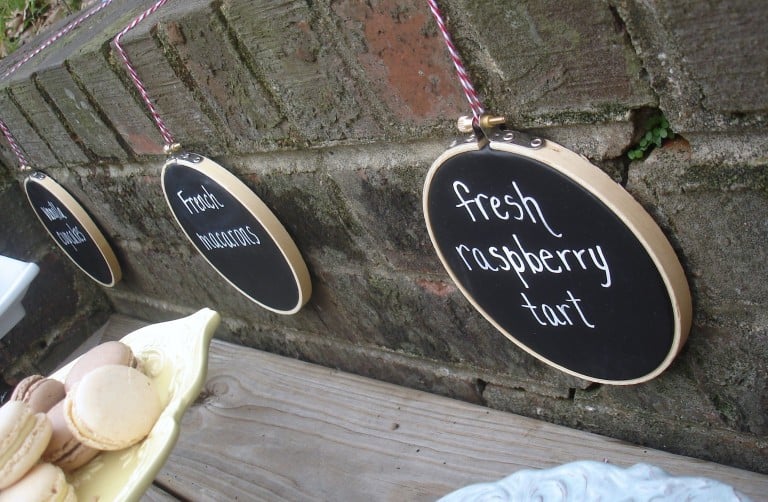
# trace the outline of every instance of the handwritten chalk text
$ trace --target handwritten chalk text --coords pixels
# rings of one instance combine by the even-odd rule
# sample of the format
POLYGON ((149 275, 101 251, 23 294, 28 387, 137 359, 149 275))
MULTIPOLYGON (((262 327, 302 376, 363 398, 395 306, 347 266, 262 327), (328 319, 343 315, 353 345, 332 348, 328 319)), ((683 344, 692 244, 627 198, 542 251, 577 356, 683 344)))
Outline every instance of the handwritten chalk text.
POLYGON ((574 321, 581 322, 590 329, 594 329, 595 325, 588 321, 580 305, 582 300, 575 297, 571 291, 567 289, 564 303, 554 305, 554 307, 547 304, 534 305, 522 291, 520 294, 524 302, 521 306, 529 310, 539 324, 543 326, 574 326, 574 321), (579 318, 571 317, 574 313, 578 315, 579 318), (541 316, 536 312, 540 310, 541 316))
POLYGON ((465 244, 455 245, 455 249, 468 271, 473 271, 475 267, 481 270, 493 272, 514 272, 527 290, 531 279, 526 279, 526 274, 550 273, 557 274, 579 270, 598 270, 602 275, 601 286, 608 289, 612 283, 611 271, 602 249, 600 245, 584 248, 570 248, 550 250, 541 248, 535 251, 530 251, 524 247, 518 235, 512 234, 512 242, 507 244, 485 247, 471 247, 465 244))
POLYGON ((522 221, 528 219, 532 223, 536 224, 541 223, 551 235, 560 238, 562 233, 557 232, 550 226, 543 213, 539 204, 535 198, 523 194, 516 182, 512 181, 512 187, 515 193, 500 196, 478 193, 472 197, 463 197, 472 193, 470 189, 463 181, 455 180, 453 184, 454 192, 458 200, 457 208, 465 208, 472 222, 477 222, 479 217, 486 221, 493 219, 507 221, 511 220, 522 221), (473 210, 473 206, 477 212, 477 216, 473 210))
POLYGON ((55 231, 56 236, 60 243, 66 246, 72 246, 76 250, 78 245, 86 242, 87 238, 77 225, 73 227, 66 223, 67 230, 55 231))
POLYGON ((67 219, 60 207, 56 206, 52 201, 48 201, 48 206, 39 206, 40 210, 45 214, 49 221, 62 220, 67 219))
POLYGON ((188 196, 182 195, 184 190, 179 190, 176 195, 182 202, 187 210, 190 214, 198 214, 210 210, 217 210, 224 207, 224 206, 214 195, 209 192, 205 186, 201 185, 202 192, 195 195, 188 196))
POLYGON ((253 232, 250 226, 246 226, 220 231, 211 231, 204 234, 199 233, 195 233, 198 240, 204 247, 207 252, 213 249, 220 249, 244 247, 259 245, 262 244, 257 234, 253 232))

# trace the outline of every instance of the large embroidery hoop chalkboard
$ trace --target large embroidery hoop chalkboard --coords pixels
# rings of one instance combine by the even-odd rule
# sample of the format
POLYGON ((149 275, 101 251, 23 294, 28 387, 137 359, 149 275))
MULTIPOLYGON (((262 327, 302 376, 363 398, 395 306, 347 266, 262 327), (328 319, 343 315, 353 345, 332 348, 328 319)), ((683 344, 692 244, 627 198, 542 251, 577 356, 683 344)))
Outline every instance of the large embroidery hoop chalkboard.
POLYGON ((122 275, 121 268, 113 250, 96 224, 82 206, 61 186, 51 178, 42 172, 34 172, 24 180, 24 188, 32 208, 47 232, 65 254, 85 273, 92 279, 104 286, 111 287, 121 280, 122 275))
POLYGON ((169 157, 162 170, 162 186, 166 200, 177 222, 193 246, 222 277, 242 294, 262 307, 279 314, 295 314, 306 304, 311 294, 311 281, 307 267, 296 245, 276 216, 244 183, 226 169, 204 156, 192 153, 183 153, 169 157))
POLYGON ((423 208, 430 238, 445 268, 462 293, 493 326, 528 353, 564 372, 590 381, 613 384, 634 384, 653 379, 668 367, 685 342, 691 324, 691 299, 685 275, 672 247, 651 217, 621 186, 582 157, 555 143, 497 127, 457 141, 433 163, 424 185, 423 208))

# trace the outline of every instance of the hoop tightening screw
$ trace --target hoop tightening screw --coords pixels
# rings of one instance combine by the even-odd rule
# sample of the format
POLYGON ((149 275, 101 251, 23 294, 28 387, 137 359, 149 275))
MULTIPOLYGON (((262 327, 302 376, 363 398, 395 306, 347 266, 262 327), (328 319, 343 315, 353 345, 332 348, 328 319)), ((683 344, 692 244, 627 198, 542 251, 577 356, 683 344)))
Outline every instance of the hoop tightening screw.
POLYGON ((170 155, 176 153, 181 149, 181 145, 178 143, 174 143, 172 144, 168 144, 164 145, 163 150, 166 155, 170 155))
MULTIPOLYGON (((506 121, 505 117, 489 115, 484 114, 480 116, 478 122, 481 129, 489 129, 504 124, 506 121)), ((473 128, 474 118, 470 116, 460 116, 457 122, 457 128, 462 133, 469 133, 473 132, 473 128)))

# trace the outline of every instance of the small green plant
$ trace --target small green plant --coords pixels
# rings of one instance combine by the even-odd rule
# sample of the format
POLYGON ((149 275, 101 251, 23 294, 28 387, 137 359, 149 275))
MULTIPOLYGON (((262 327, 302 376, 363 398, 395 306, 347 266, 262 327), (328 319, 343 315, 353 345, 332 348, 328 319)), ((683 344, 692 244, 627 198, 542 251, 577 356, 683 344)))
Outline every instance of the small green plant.
POLYGON ((673 139, 674 133, 671 129, 668 121, 663 115, 658 114, 649 118, 645 125, 645 132, 636 146, 630 149, 627 154, 630 160, 637 160, 642 159, 653 147, 660 147, 664 139, 673 139))

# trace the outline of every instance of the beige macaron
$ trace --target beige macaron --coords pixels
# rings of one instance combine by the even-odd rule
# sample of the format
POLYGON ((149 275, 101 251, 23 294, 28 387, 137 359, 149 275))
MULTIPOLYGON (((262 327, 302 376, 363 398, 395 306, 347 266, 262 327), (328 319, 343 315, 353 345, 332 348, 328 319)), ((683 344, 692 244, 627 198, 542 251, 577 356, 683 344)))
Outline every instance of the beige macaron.
POLYGON ((87 374, 97 368, 107 365, 122 365, 132 367, 136 367, 138 362, 129 346, 117 341, 109 341, 96 346, 81 356, 68 372, 64 383, 66 392, 70 392, 76 383, 82 379, 87 374))
POLYGON ((97 368, 86 374, 67 395, 64 402, 64 417, 70 430, 77 439, 89 447, 101 450, 120 450, 141 441, 150 432, 162 410, 161 402, 152 380, 139 371, 128 366, 108 365, 97 368))
POLYGON ((41 412, 45 413, 64 398, 65 394, 65 388, 62 382, 39 375, 31 375, 20 381, 15 387, 10 399, 15 400, 22 401, 28 404, 33 413, 41 412))
POLYGON ((19 481, 6 490, 0 491, 0 502, 76 502, 77 498, 74 489, 67 481, 65 475, 61 469, 48 463, 40 463, 33 468, 19 481))
POLYGON ((63 401, 52 408, 47 414, 52 427, 52 435, 46 449, 42 455, 42 460, 54 464, 66 472, 72 471, 84 465, 99 454, 99 450, 90 447, 83 444, 73 435, 68 426, 63 413, 64 405, 63 401))
POLYGON ((51 436, 51 424, 44 413, 33 413, 27 404, 21 401, 10 401, 0 408, 0 490, 7 488, 23 477, 39 460, 48 443, 51 436))

